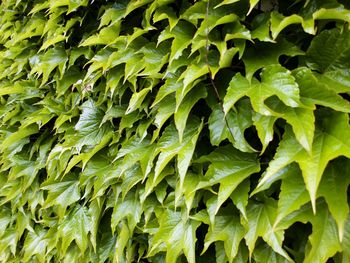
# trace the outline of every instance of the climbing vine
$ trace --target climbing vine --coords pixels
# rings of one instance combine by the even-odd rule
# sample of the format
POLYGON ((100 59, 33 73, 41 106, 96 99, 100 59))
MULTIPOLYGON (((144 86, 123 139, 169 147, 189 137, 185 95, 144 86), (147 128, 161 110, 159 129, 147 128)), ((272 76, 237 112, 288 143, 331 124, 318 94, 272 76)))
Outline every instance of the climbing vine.
POLYGON ((350 219, 349 215, 350 153, 349 101, 350 89, 350 4, 344 0, 283 0, 278 1, 250 0, 120 0, 2 0, 0 7, 0 262, 309 262, 350 262, 350 219))

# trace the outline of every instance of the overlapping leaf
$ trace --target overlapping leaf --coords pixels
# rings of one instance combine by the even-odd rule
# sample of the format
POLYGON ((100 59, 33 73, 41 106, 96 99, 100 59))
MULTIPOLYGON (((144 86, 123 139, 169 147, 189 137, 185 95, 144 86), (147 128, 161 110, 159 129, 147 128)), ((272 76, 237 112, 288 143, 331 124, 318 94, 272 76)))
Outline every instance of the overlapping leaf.
POLYGON ((350 152, 349 101, 349 4, 343 0, 272 1, 214 0, 183 1, 165 0, 112 1, 62 0, 35 1, 5 0, 0 3, 0 260, 6 262, 186 262, 308 262, 349 262, 349 231, 348 176, 350 152))

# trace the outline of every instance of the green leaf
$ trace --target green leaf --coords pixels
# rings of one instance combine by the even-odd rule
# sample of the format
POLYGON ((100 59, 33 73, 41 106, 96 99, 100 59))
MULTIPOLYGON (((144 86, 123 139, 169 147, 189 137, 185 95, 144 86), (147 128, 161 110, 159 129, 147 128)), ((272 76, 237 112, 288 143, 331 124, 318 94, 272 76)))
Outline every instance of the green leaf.
POLYGON ((249 0, 249 5, 250 5, 248 13, 249 14, 257 4, 259 1, 260 0, 249 0))
POLYGON ((175 125, 178 131, 179 135, 179 140, 181 143, 183 139, 183 135, 187 120, 189 116, 189 114, 194 105, 201 99, 206 97, 207 93, 204 87, 200 87, 202 88, 197 88, 194 90, 188 93, 185 98, 177 109, 174 115, 174 117, 175 125))
POLYGON ((102 120, 104 116, 104 111, 97 107, 97 105, 91 100, 87 100, 82 106, 82 112, 79 119, 74 128, 77 133, 75 137, 71 143, 76 147, 80 147, 84 145, 95 145, 99 143, 110 130, 111 132, 111 127, 109 123, 102 124, 102 120))
POLYGON ((286 105, 294 108, 300 106, 299 95, 299 91, 298 86, 290 72, 281 66, 276 64, 277 65, 271 65, 264 68, 261 74, 261 82, 254 79, 249 86, 249 82, 240 75, 235 75, 231 81, 226 95, 224 99, 224 109, 226 113, 240 98, 246 95, 250 98, 253 109, 257 112, 263 115, 272 115, 273 113, 264 103, 266 99, 272 96, 276 96, 286 105))
POLYGON ((306 68, 299 68, 292 72, 299 86, 300 94, 303 100, 307 103, 311 103, 331 108, 337 111, 346 112, 350 112, 350 103, 342 98, 333 88, 333 86, 330 86, 317 79, 310 69, 306 68))
POLYGON ((217 213, 220 207, 232 193, 241 182, 246 178, 260 170, 260 167, 255 154, 243 153, 230 146, 220 147, 218 149, 206 156, 201 157, 197 162, 203 163, 204 162, 211 162, 203 180, 196 186, 196 190, 220 184, 217 200, 214 211, 217 213))
POLYGON ((315 34, 314 23, 313 19, 308 19, 304 20, 304 18, 298 15, 294 14, 287 17, 285 17, 281 14, 277 12, 272 12, 271 15, 271 30, 273 39, 276 39, 280 32, 287 27, 292 24, 301 24, 306 33, 313 34, 315 34))
POLYGON ((118 39, 120 28, 120 24, 113 24, 113 25, 106 27, 102 28, 98 33, 98 34, 91 36, 83 41, 80 45, 81 46, 103 45, 107 45, 105 46, 111 45, 117 41, 118 39))
POLYGON ((171 50, 170 54, 169 61, 170 64, 181 56, 183 51, 189 46, 194 35, 194 26, 189 23, 185 21, 181 21, 177 23, 177 24, 174 28, 170 29, 169 25, 164 31, 162 31, 158 38, 158 41, 157 45, 158 45, 162 42, 168 39, 173 39, 171 46, 171 50))
POLYGON ((244 54, 243 59, 245 66, 246 74, 246 78, 250 81, 257 70, 268 66, 273 64, 277 64, 280 56, 285 55, 292 57, 305 54, 297 47, 293 44, 284 40, 280 40, 273 44, 271 43, 259 43, 253 48, 248 48, 244 54))
POLYGON ((294 161, 298 163, 302 171, 302 174, 314 208, 315 209, 315 205, 317 189, 322 177, 322 175, 329 161, 339 156, 350 157, 350 146, 348 142, 345 138, 349 138, 349 130, 348 116, 340 113, 333 113, 322 117, 323 126, 322 131, 316 130, 311 152, 309 153, 299 146, 291 132, 287 130, 282 141, 281 142, 273 161, 271 161, 262 179, 259 183, 258 187, 260 187, 264 184, 279 171, 284 167, 294 161))
POLYGON ((72 242, 74 240, 80 249, 81 253, 84 253, 88 246, 89 242, 88 238, 88 234, 91 230, 91 220, 89 215, 87 209, 78 205, 74 209, 63 221, 58 227, 57 233, 59 237, 60 237, 62 241, 61 245, 62 253, 65 253, 72 242))
POLYGON ((47 248, 49 240, 46 237, 47 232, 43 229, 38 227, 34 230, 29 232, 24 242, 23 251, 24 249, 23 261, 28 261, 34 256, 35 256, 41 261, 45 261, 46 248, 47 248))
POLYGON ((295 166, 290 166, 288 169, 290 170, 283 177, 281 187, 281 191, 279 195, 279 199, 278 203, 277 214, 274 224, 274 227, 286 216, 293 212, 297 210, 303 205, 309 202, 310 198, 305 186, 302 175, 301 174, 300 169, 296 169, 295 166))
POLYGON ((272 262, 279 263, 284 263, 289 262, 287 259, 276 253, 265 243, 266 244, 261 244, 259 245, 254 249, 253 256, 254 261, 258 263, 272 262))
POLYGON ((133 93, 132 97, 130 98, 129 105, 125 113, 126 114, 128 114, 137 109, 139 109, 143 101, 147 95, 151 90, 151 88, 145 88, 138 92, 133 93))
POLYGON ((245 180, 240 184, 238 186, 232 193, 230 196, 230 198, 241 213, 244 219, 247 220, 247 217, 246 208, 248 204, 249 193, 250 189, 250 184, 249 180, 245 180))
POLYGON ((22 139, 29 137, 29 136, 38 132, 38 127, 36 124, 32 124, 32 125, 24 127, 20 127, 17 131, 11 134, 2 141, 0 150, 3 152, 13 145, 15 143, 22 139))
POLYGON ((273 140, 274 130, 274 125, 277 118, 276 116, 267 116, 254 112, 252 117, 254 125, 256 129, 261 142, 263 147, 262 148, 261 153, 265 152, 266 148, 271 141, 273 140))
POLYGON ((245 99, 237 103, 236 111, 231 111, 225 116, 220 106, 221 105, 215 105, 212 113, 209 118, 210 141, 214 145, 219 145, 223 140, 228 139, 235 147, 241 151, 248 152, 253 152, 255 151, 249 144, 246 140, 244 134, 245 130, 251 126, 252 126, 251 108, 249 104, 245 99))
POLYGON ((311 150, 314 135, 315 127, 315 118, 313 108, 299 107, 294 107, 296 108, 286 106, 281 102, 273 98, 266 103, 273 111, 275 115, 284 118, 292 127, 296 138, 306 151, 310 152, 311 150))
POLYGON ((282 245, 284 235, 283 231, 279 230, 273 230, 273 224, 275 220, 276 214, 276 203, 272 199, 268 199, 262 204, 249 204, 247 208, 247 214, 248 222, 246 228, 247 228, 247 232, 245 236, 246 243, 248 247, 250 256, 252 255, 258 237, 262 237, 264 240, 274 251, 290 261, 292 260, 287 253, 283 250, 282 245))
POLYGON ((114 232, 116 228, 123 218, 127 218, 129 231, 133 231, 133 230, 136 226, 136 225, 140 220, 142 212, 140 203, 138 200, 138 194, 134 192, 129 192, 123 200, 119 199, 116 200, 111 219, 111 227, 113 232, 114 232))
POLYGON ((350 179, 344 176, 349 169, 350 165, 349 159, 337 159, 328 165, 322 177, 319 187, 318 195, 324 197, 329 208, 329 210, 336 222, 338 226, 338 231, 340 240, 342 240, 344 235, 344 229, 345 225, 349 212, 349 206, 347 200, 347 190, 350 183, 350 179))
POLYGON ((170 210, 166 210, 158 216, 159 223, 159 227, 156 231, 151 244, 149 253, 156 249, 164 242, 166 247, 162 248, 162 250, 166 250, 166 263, 175 263, 177 259, 180 254, 184 253, 189 263, 195 263, 195 256, 196 230, 199 226, 199 222, 190 219, 186 219, 182 217, 180 212, 175 212, 170 210))
POLYGON ((233 262, 233 260, 236 256, 238 252, 240 242, 243 238, 245 234, 245 230, 239 221, 239 218, 237 217, 225 215, 218 215, 215 217, 215 221, 214 225, 210 226, 209 230, 205 238, 204 247, 202 253, 203 254, 213 242, 222 241, 224 242, 224 248, 226 255, 229 260, 229 262, 233 262))
POLYGON ((313 228, 313 232, 309 237, 309 241, 311 245, 311 249, 307 251, 305 256, 304 263, 313 262, 324 262, 331 257, 336 253, 342 250, 337 231, 337 227, 335 222, 330 213, 325 205, 324 205, 317 210, 317 216, 313 218, 312 222, 313 228))
POLYGON ((178 134, 174 126, 172 125, 168 126, 162 135, 158 143, 156 150, 156 154, 160 153, 159 154, 156 164, 155 169, 155 175, 154 179, 155 181, 162 171, 171 160, 178 154, 178 169, 180 174, 180 178, 181 186, 183 183, 183 179, 190 163, 191 157, 193 153, 195 147, 195 143, 202 128, 202 124, 197 120, 195 118, 192 122, 187 125, 183 138, 182 142, 179 141, 178 134))
POLYGON ((229 84, 229 86, 227 90, 227 93, 224 98, 223 107, 225 115, 229 112, 229 111, 240 98, 244 97, 249 90, 250 90, 251 86, 248 80, 240 74, 236 74, 231 80, 229 84))
POLYGON ((316 76, 324 83, 328 84, 330 88, 334 89, 337 93, 342 92, 349 92, 350 82, 350 75, 347 69, 349 67, 350 47, 350 35, 349 30, 345 30, 342 32, 338 29, 334 29, 330 30, 325 30, 317 36, 315 37, 307 51, 306 62, 310 68, 319 72, 316 76))
POLYGON ((343 255, 343 260, 347 260, 350 259, 350 217, 349 214, 345 223, 344 232, 344 236, 342 241, 343 255))
POLYGON ((31 71, 30 74, 36 74, 39 78, 42 74, 42 80, 41 85, 43 85, 47 82, 52 71, 57 67, 59 71, 61 76, 63 76, 68 58, 65 50, 61 47, 57 47, 57 48, 50 49, 50 50, 42 54, 36 55, 30 58, 31 71))
POLYGON ((47 198, 45 199, 44 208, 50 207, 56 205, 60 208, 58 212, 61 219, 64 215, 68 206, 74 203, 80 199, 79 180, 78 182, 73 174, 70 176, 66 176, 64 180, 60 182, 61 181, 46 181, 40 188, 48 191, 47 198))

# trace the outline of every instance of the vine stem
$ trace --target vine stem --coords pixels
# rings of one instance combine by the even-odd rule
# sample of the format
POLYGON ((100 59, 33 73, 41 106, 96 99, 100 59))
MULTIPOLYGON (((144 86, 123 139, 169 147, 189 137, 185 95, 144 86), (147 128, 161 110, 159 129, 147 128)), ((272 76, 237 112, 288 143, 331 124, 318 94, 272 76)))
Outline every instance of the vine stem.
POLYGON ((210 67, 209 60, 208 55, 209 57, 209 47, 210 49, 209 40, 209 32, 208 21, 210 6, 210 0, 207 0, 206 11, 206 38, 205 55, 206 65, 208 69, 209 77, 211 85, 212 86, 216 96, 218 102, 220 106, 222 112, 224 116, 225 124, 234 142, 234 137, 229 125, 228 119, 225 113, 223 105, 223 102, 218 91, 218 89, 214 81, 214 80, 211 68, 210 67))

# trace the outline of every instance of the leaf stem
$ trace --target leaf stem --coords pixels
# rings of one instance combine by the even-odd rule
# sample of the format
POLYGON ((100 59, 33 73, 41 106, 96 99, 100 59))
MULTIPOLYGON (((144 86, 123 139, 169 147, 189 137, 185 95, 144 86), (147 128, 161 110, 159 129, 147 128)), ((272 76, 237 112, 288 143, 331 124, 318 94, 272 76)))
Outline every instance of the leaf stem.
POLYGON ((225 124, 234 142, 234 137, 229 125, 229 123, 226 115, 224 111, 223 102, 221 98, 213 78, 213 75, 210 66, 208 57, 209 53, 209 33, 208 20, 209 14, 210 0, 207 1, 206 10, 206 37, 205 56, 206 64, 208 69, 209 77, 211 85, 212 86, 216 96, 217 100, 224 115, 225 124))

